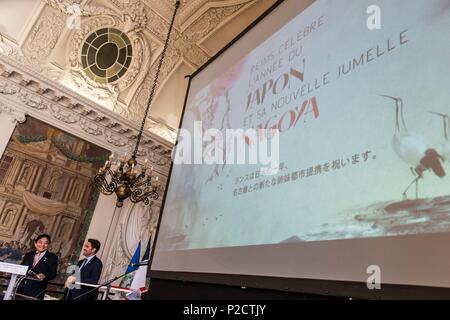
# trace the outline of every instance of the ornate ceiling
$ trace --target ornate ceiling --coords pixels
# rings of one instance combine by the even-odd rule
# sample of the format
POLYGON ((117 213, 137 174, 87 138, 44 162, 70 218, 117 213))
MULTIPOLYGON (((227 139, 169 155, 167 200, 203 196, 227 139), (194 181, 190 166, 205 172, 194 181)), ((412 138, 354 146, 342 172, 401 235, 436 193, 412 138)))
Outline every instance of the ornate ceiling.
MULTIPOLYGON (((0 5, 0 53, 81 95, 109 111, 117 114, 136 124, 140 123, 156 70, 158 58, 161 52, 176 0, 1 0, 0 5), (99 75, 108 72, 109 80, 102 81, 86 69, 88 59, 97 57, 97 53, 88 53, 95 39, 89 35, 106 27, 131 41, 132 47, 121 57, 120 48, 121 39, 115 38, 115 44, 107 45, 115 50, 102 50, 100 43, 95 52, 107 52, 105 57, 99 57, 98 65, 110 67, 109 71, 99 70, 99 75), (127 67, 125 71, 107 62, 115 59, 127 67)), ((146 126, 148 130, 173 143, 181 114, 187 82, 184 76, 192 73, 238 34, 277 0, 182 0, 155 97, 146 126)))

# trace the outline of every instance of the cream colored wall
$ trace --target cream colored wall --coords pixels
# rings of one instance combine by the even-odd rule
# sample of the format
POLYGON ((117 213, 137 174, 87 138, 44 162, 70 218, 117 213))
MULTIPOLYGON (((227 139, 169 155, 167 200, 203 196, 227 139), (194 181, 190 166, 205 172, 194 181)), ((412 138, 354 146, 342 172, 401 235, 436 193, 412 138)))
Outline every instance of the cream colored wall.
POLYGON ((1 114, 0 115, 0 155, 3 156, 3 154, 7 146, 11 136, 16 126, 17 122, 10 115, 3 113, 1 114))
MULTIPOLYGON (((107 240, 108 238, 108 234, 112 229, 114 232, 115 228, 113 222, 115 206, 115 200, 114 196, 107 196, 100 194, 88 231, 86 239, 92 238, 100 241, 101 245, 100 251, 97 255, 102 261, 106 260, 109 247, 107 240)), ((80 259, 84 258, 81 251, 80 255, 80 259)))

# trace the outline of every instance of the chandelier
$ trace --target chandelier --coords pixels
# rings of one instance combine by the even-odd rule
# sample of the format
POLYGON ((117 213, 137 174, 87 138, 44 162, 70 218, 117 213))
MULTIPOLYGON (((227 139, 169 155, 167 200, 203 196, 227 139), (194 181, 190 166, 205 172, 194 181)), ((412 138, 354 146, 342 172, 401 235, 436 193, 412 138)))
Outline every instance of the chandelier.
POLYGON ((153 98, 158 81, 159 76, 166 52, 173 27, 176 14, 181 1, 176 1, 175 8, 169 28, 164 47, 162 51, 154 80, 144 115, 134 149, 130 158, 128 160, 126 152, 122 159, 118 160, 113 164, 114 158, 112 154, 93 179, 93 185, 102 193, 106 195, 116 194, 117 198, 116 207, 122 207, 124 200, 129 199, 134 203, 142 202, 147 205, 153 200, 158 199, 159 195, 158 191, 162 191, 162 185, 158 180, 158 176, 154 176, 153 171, 153 167, 148 168, 148 160, 146 159, 144 165, 138 169, 137 155, 149 109, 153 98))

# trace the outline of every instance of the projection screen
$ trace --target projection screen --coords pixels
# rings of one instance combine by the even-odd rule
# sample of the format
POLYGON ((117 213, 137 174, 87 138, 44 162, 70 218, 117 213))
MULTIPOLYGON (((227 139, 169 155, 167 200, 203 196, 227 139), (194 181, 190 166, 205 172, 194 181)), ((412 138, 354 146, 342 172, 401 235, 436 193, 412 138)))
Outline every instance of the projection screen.
POLYGON ((450 241, 450 138, 448 116, 450 112, 450 41, 450 3, 445 0, 348 0, 344 1, 326 0, 309 1, 287 0, 282 3, 192 78, 164 205, 151 270, 162 271, 251 275, 290 278, 366 282, 371 266, 379 267, 382 283, 439 287, 450 287, 450 256, 447 252, 450 241), (235 163, 227 157, 237 147, 235 154, 248 154, 255 148, 260 148, 263 140, 272 143, 264 163, 235 163), (266 140, 244 132, 253 129, 266 129, 266 140), (239 133, 231 137, 224 133, 229 129, 239 133), (224 159, 223 163, 213 163, 211 159, 224 159))

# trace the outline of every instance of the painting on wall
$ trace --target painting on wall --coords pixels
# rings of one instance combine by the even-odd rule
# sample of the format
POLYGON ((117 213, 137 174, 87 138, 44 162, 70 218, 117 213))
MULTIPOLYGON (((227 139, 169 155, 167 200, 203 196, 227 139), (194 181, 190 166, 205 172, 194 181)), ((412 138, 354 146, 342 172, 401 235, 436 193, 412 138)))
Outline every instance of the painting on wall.
POLYGON ((34 248, 34 240, 38 234, 48 233, 52 238, 50 250, 59 256, 59 273, 64 271, 72 262, 77 260, 79 252, 79 242, 81 230, 86 230, 86 225, 89 223, 98 193, 93 191, 90 180, 109 157, 109 151, 55 128, 32 117, 27 117, 26 122, 17 125, 0 162, 0 260, 13 263, 20 263, 23 255, 34 248))

